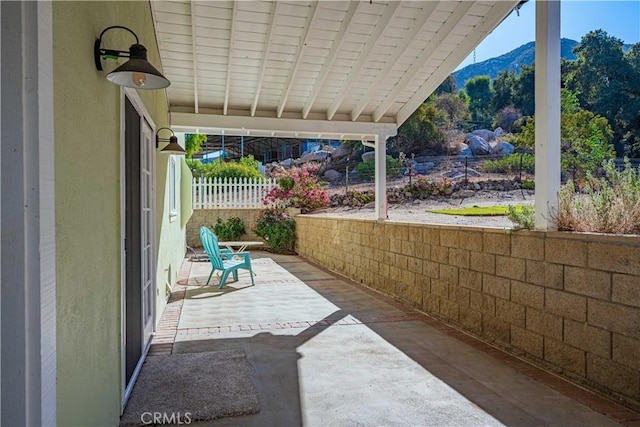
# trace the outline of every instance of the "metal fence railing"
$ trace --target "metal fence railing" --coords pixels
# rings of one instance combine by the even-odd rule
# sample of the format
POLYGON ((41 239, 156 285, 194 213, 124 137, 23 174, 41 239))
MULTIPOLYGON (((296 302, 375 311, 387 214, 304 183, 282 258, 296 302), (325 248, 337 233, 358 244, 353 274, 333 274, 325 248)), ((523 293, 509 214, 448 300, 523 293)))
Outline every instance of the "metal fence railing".
MULTIPOLYGON (((521 181, 526 179, 533 180, 535 176, 535 159, 533 154, 517 154, 505 156, 475 156, 471 157, 455 156, 436 156, 422 157, 402 162, 396 159, 387 162, 387 183, 410 183, 415 177, 420 176, 435 180, 446 178, 450 180, 469 182, 491 179, 498 180, 508 179, 521 181)), ((331 180, 332 186, 350 186, 374 182, 375 174, 373 167, 363 167, 361 163, 351 162, 337 170, 343 177, 331 180)), ((584 175, 584 171, 578 168, 569 160, 562 171, 561 178, 562 182, 584 175)), ((618 157, 614 161, 618 172, 624 168, 624 159, 618 157)), ((640 159, 629 159, 629 163, 636 169, 640 169, 640 159)), ((597 175, 601 172, 600 168, 593 172, 597 175)))

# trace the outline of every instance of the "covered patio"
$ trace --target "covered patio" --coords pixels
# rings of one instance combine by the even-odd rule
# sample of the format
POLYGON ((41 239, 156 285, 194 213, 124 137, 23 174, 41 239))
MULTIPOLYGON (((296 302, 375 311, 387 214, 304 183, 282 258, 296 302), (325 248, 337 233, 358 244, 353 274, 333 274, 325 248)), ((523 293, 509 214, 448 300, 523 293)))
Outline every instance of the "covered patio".
MULTIPOLYGON (((185 261, 152 345, 149 360, 155 356, 210 352, 239 351, 246 354, 260 407, 257 414, 221 419, 212 425, 306 425, 311 426, 344 425, 556 425, 569 426, 634 424, 640 415, 563 380, 409 307, 296 256, 270 254, 252 251, 257 286, 251 288, 248 273, 240 273, 240 281, 219 291, 216 287, 202 287, 211 268, 208 263, 185 261)), ((216 390, 199 390, 213 400, 216 396, 216 390)), ((136 418, 128 406, 123 419, 136 418)), ((142 392, 136 384, 131 402, 142 392)))
MULTIPOLYGON (((517 12, 522 1, 343 1, 201 2, 193 1, 160 1, 151 3, 163 70, 172 84, 167 90, 173 131, 218 135, 359 140, 375 149, 376 200, 375 204, 376 220, 385 221, 386 183, 386 142, 423 102, 481 41, 509 15, 517 12)), ((536 3, 536 50, 537 54, 536 95, 537 172, 536 229, 553 229, 552 215, 560 180, 559 160, 560 52, 560 1, 536 3)))
MULTIPOLYGON (((357 139, 376 148, 376 176, 385 177, 385 141, 479 42, 517 8, 519 1, 219 1, 178 0, 145 2, 2 2, 2 35, 12 60, 3 64, 3 140, 10 142, 2 161, 3 224, 2 259, 2 381, 2 418, 6 425, 116 425, 154 329, 153 355, 197 354, 227 346, 242 349, 249 361, 263 410, 242 422, 249 424, 353 424, 376 417, 383 423, 452 417, 451 423, 549 424, 562 407, 576 420, 602 425, 609 420, 551 389, 570 388, 581 401, 632 426, 639 416, 526 365, 522 370, 549 379, 545 386, 512 370, 521 362, 444 325, 300 259, 263 258, 257 286, 218 294, 208 289, 174 289, 167 310, 158 325, 153 306, 164 307, 165 283, 170 288, 184 251, 182 225, 172 204, 170 159, 155 151, 164 168, 149 167, 134 174, 149 185, 137 219, 151 229, 149 239, 138 239, 140 262, 127 262, 126 205, 127 195, 138 188, 125 174, 127 135, 135 135, 153 155, 153 132, 168 125, 177 132, 357 139), (166 92, 141 93, 135 123, 152 128, 127 133, 126 100, 137 92, 108 85, 90 53, 99 33, 116 24, 142 37, 151 58, 173 84, 166 92), (148 272, 148 282, 126 266, 148 272), (88 251, 82 239, 100 242, 88 251), (486 354, 499 355, 504 365, 486 354), (382 411, 365 411, 372 404, 382 411)), ((640 306, 637 290, 640 254, 637 238, 578 236, 537 232, 506 235, 490 230, 453 230, 439 227, 410 234, 409 226, 385 221, 385 179, 376 179, 376 220, 360 223, 300 218, 299 254, 451 323, 461 319, 471 333, 490 333, 495 342, 546 364, 551 360, 573 379, 586 378, 606 393, 637 406, 640 398, 639 332, 640 306)), ((559 1, 537 2, 536 161, 537 228, 547 231, 559 180, 559 1)), ((179 281, 201 276, 186 263, 179 281)))

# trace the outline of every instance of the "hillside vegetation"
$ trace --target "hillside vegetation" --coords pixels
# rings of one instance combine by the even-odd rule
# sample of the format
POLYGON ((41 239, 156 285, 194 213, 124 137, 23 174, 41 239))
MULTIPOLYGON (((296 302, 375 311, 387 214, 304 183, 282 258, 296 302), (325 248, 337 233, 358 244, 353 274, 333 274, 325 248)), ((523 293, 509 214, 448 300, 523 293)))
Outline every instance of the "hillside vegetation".
MULTIPOLYGON (((534 64, 535 58, 535 42, 531 41, 505 54, 466 66, 455 72, 453 74, 457 87, 463 87, 468 79, 484 75, 489 76, 492 80, 496 78, 500 72, 514 71, 518 73, 521 66, 534 64)), ((580 43, 571 39, 561 38, 561 58, 568 60, 574 60, 577 58, 572 50, 580 43)), ((626 43, 622 48, 625 52, 632 46, 626 43)))

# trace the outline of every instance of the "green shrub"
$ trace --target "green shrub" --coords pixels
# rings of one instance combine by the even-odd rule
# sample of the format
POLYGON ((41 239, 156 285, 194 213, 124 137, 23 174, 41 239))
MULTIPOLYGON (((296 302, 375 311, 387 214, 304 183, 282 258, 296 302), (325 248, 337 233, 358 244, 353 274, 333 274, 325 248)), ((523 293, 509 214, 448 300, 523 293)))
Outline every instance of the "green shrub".
MULTIPOLYGON (((359 177, 366 180, 374 178, 375 174, 375 159, 368 159, 356 165, 356 171, 359 177)), ((402 168, 402 160, 393 158, 390 156, 386 156, 386 174, 387 178, 391 178, 399 174, 402 168)))
POLYGON ((238 217, 232 217, 223 222, 221 218, 217 219, 216 223, 213 227, 214 233, 218 236, 220 240, 227 241, 234 241, 239 239, 242 235, 246 234, 245 226, 242 220, 238 217))
POLYGON ((373 194, 368 194, 357 191, 349 191, 346 196, 356 200, 364 205, 365 205, 371 202, 375 201, 375 195, 373 194))
POLYGON ((533 174, 535 171, 535 157, 531 154, 511 154, 513 155, 506 156, 496 160, 489 160, 485 161, 481 168, 484 172, 491 173, 518 173, 522 167, 522 172, 533 174))
POLYGON ((190 168, 194 176, 198 177, 202 176, 206 178, 234 178, 261 179, 263 178, 258 169, 258 162, 254 160, 253 156, 248 156, 243 158, 238 162, 230 161, 226 162, 219 158, 215 162, 205 164, 198 160, 187 160, 187 164, 190 168))
MULTIPOLYGON (((561 128, 560 132, 561 152, 561 161, 562 171, 571 173, 574 177, 583 178, 588 171, 595 172, 603 161, 613 158, 615 152, 611 142, 613 138, 613 131, 607 119, 581 108, 576 94, 566 89, 561 89, 561 128)), ((517 149, 533 149, 535 145, 535 121, 534 117, 528 117, 513 143, 517 149)))
POLYGON ((289 253, 293 252, 295 243, 295 222, 292 218, 288 216, 284 209, 275 208, 271 209, 266 209, 262 211, 256 220, 255 231, 256 235, 264 239, 267 245, 267 248, 274 252, 281 253, 289 253))
POLYGON ((279 177, 277 182, 279 187, 284 191, 288 191, 293 189, 295 184, 295 181, 293 177, 287 174, 279 177))
POLYGON ((259 170, 259 162, 255 159, 253 155, 250 155, 240 158, 239 163, 240 164, 244 166, 252 169, 259 170))
POLYGON ((521 188, 527 190, 534 190, 535 188, 535 182, 533 179, 525 178, 521 183, 521 188))
POLYGON ((194 177, 206 176, 207 164, 202 163, 200 160, 186 159, 187 166, 189 167, 194 177))
POLYGON ((535 225, 535 209, 533 205, 523 205, 515 206, 509 205, 506 216, 510 220, 514 223, 516 229, 523 229, 532 230, 535 225))
POLYGON ((640 234, 640 171, 635 170, 625 158, 625 166, 621 173, 617 171, 613 161, 606 161, 603 165, 605 176, 601 178, 596 178, 588 172, 582 189, 577 188, 571 179, 561 188, 559 196, 559 211, 556 216, 558 230, 569 231, 632 234, 640 234))
POLYGON ((212 168, 210 172, 210 177, 219 178, 262 178, 262 176, 258 170, 241 163, 231 162, 225 162, 220 159, 213 163, 212 164, 212 168))
POLYGON ((195 153, 201 152, 201 144, 207 140, 207 134, 185 134, 185 144, 186 158, 191 159, 195 153))

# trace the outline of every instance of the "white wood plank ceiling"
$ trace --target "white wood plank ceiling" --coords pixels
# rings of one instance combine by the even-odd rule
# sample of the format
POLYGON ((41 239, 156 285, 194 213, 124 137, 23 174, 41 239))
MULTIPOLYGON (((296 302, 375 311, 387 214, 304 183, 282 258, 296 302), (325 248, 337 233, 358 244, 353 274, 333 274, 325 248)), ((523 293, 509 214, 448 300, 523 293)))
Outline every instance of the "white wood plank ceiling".
POLYGON ((151 1, 164 75, 172 82, 167 90, 173 128, 177 130, 205 129, 209 133, 220 133, 308 137, 358 137, 367 139, 376 134, 392 134, 460 63, 518 4, 517 0, 453 1, 216 1, 151 1))

